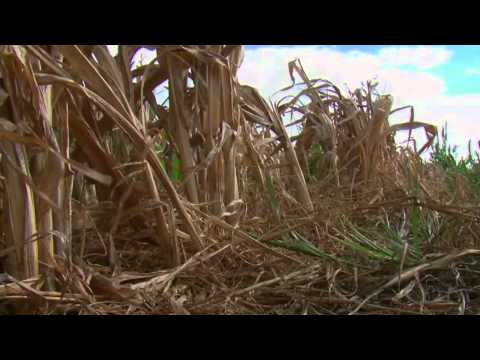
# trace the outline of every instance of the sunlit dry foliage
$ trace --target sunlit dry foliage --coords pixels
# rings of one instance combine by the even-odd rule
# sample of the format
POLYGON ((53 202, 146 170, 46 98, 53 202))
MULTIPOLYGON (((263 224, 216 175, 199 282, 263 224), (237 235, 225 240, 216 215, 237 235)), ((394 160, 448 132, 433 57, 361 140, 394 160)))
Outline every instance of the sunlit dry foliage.
MULTIPOLYGON (((438 130, 432 125, 415 121, 412 107, 395 109, 392 95, 378 94, 374 82, 346 94, 328 80, 310 79, 297 59, 288 64, 292 85, 279 93, 299 89, 295 95, 268 101, 252 85, 239 83, 237 73, 244 56, 243 45, 120 45, 114 57, 104 45, 5 45, 0 47, 0 142, 2 185, 2 244, 0 259, 9 284, 0 286, 0 298, 32 305, 24 311, 94 313, 315 313, 373 311, 389 313, 447 312, 457 307, 458 299, 445 298, 445 291, 423 283, 420 276, 432 269, 450 269, 461 259, 478 255, 478 206, 464 206, 468 193, 459 176, 452 199, 439 170, 419 157, 433 145, 438 130), (397 147, 395 132, 424 128, 428 141, 418 149, 397 147), (410 119, 406 123, 390 125, 390 113, 410 109, 410 119), (133 66, 135 56, 146 49, 156 54, 149 63, 133 66), (393 264, 399 273, 381 283, 380 274, 393 264), (154 92, 161 86, 168 88, 168 101, 161 104, 154 92), (400 284, 408 284, 399 293, 371 302, 400 284), (369 273, 374 277, 378 290, 364 285, 369 273), (461 232, 461 244, 453 238, 461 232), (99 298, 104 305, 94 305, 99 298)), ((474 306, 464 295, 460 304, 474 306)), ((464 282, 470 282, 469 273, 462 273, 464 282)))

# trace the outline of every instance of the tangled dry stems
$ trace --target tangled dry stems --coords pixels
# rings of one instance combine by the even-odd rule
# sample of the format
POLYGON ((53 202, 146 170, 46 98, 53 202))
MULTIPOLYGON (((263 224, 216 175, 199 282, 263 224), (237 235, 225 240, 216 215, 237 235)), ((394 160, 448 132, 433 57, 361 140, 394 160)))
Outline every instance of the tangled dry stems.
POLYGON ((156 46, 157 61, 133 70, 126 65, 141 46, 121 47, 115 59, 101 46, 2 47, 2 71, 10 106, 2 110, 3 202, 11 207, 3 209, 6 239, 0 259, 10 259, 17 274, 0 286, 0 299, 5 312, 53 314, 415 314, 478 313, 479 205, 459 178, 452 195, 444 170, 418 157, 431 146, 437 134, 436 127, 410 119, 406 124, 389 125, 388 116, 393 112, 391 95, 378 95, 372 82, 346 96, 333 84, 324 80, 310 80, 297 60, 288 65, 292 79, 301 78, 304 87, 296 95, 268 104, 253 87, 238 84, 235 71, 241 62, 242 48, 225 46, 156 46), (393 136, 397 131, 424 128, 428 141, 417 151, 397 147, 393 136), (153 95, 155 87, 169 80, 169 108, 158 105, 153 95), (300 131, 291 137, 283 120, 289 113, 300 131), (18 226, 19 218, 30 220, 31 228, 18 226), (12 199, 13 190, 23 195, 21 199, 12 199), (193 90, 185 84, 188 77, 194 82, 193 90), (32 164, 22 163, 25 153, 32 164), (20 245, 30 251, 17 251, 20 245))

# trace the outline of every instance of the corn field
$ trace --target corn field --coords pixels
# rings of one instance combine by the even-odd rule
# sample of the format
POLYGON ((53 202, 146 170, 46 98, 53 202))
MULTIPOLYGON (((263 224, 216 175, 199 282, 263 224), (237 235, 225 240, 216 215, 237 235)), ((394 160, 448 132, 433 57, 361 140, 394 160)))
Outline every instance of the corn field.
POLYGON ((105 45, 0 45, 0 138, 1 174, 0 312, 24 314, 407 314, 479 314, 480 194, 469 184, 467 175, 451 174, 436 162, 423 160, 421 155, 432 150, 439 136, 436 126, 415 120, 413 107, 394 108, 394 94, 380 94, 373 82, 347 93, 326 79, 310 79, 299 60, 292 60, 287 69, 293 82, 279 101, 267 101, 254 86, 239 83, 237 73, 242 64, 245 49, 239 45, 120 45, 114 57, 105 45), (156 57, 148 63, 133 67, 134 56, 144 50, 155 51, 156 57), (391 125, 388 117, 399 110, 405 114, 405 123, 391 125), (418 145, 412 137, 412 130, 424 130, 427 142, 418 145), (161 104, 155 94, 160 86, 168 88, 168 101, 161 104), (409 136, 407 147, 396 144, 395 135, 401 131, 409 136))

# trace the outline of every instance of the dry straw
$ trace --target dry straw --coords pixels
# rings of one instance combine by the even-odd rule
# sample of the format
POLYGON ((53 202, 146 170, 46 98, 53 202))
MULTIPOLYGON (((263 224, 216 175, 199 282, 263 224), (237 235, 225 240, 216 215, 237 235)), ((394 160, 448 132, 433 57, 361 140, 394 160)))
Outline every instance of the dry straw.
MULTIPOLYGON (((237 73, 244 55, 243 46, 120 45, 115 57, 103 45, 0 45, 0 136, 3 240, 0 261, 6 276, 0 287, 0 304, 14 305, 10 311, 33 313, 162 314, 298 313, 305 314, 353 313, 471 313, 479 310, 474 279, 477 269, 479 207, 447 200, 445 183, 438 177, 439 170, 424 163, 419 156, 431 147, 438 132, 433 125, 415 121, 412 107, 393 109, 393 96, 378 94, 373 82, 346 95, 330 81, 309 78, 297 59, 288 67, 293 86, 301 85, 296 96, 287 96, 277 102, 267 102, 255 88, 238 82, 237 73), (428 140, 417 152, 398 148, 394 139, 395 132, 423 128, 428 140), (131 59, 144 48, 157 52, 151 63, 134 68, 131 59), (389 117, 392 112, 410 109, 410 120, 402 124, 390 125, 389 117), (168 84, 168 105, 157 103, 154 90, 168 84), (287 129, 294 126, 299 130, 293 137, 287 129)), ((456 199, 467 198, 464 187, 458 187, 456 199)))

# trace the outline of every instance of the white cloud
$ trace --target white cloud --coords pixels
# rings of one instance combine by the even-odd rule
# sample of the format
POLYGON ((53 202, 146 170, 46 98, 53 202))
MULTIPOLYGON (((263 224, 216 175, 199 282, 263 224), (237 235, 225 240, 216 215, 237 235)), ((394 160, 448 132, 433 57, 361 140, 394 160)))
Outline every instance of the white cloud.
MULTIPOLYGON (((437 125, 440 129, 448 121, 448 133, 450 142, 459 145, 459 154, 465 155, 467 151, 467 143, 470 138, 476 143, 480 140, 480 114, 480 94, 453 96, 446 96, 446 85, 442 78, 430 74, 426 70, 444 63, 451 59, 452 53, 447 48, 438 46, 392 47, 383 48, 375 54, 359 51, 342 52, 332 46, 301 46, 287 47, 270 46, 253 49, 247 49, 244 62, 239 72, 240 81, 258 88, 264 96, 268 97, 278 90, 291 84, 288 69, 288 62, 296 58, 300 59, 309 78, 323 78, 332 81, 339 86, 348 85, 352 90, 368 79, 376 78, 380 82, 379 91, 393 95, 395 99, 394 107, 413 105, 415 110, 415 119, 437 125), (406 70, 403 65, 411 65, 410 69, 406 70)), ((402 111, 392 115, 392 122, 402 122, 409 120, 409 111, 402 111)), ((144 63, 153 59, 154 53, 147 51, 136 56, 134 63, 138 65, 141 56, 144 63)), ((480 68, 466 68, 465 75, 480 75, 480 68)), ((420 130, 415 132, 420 144, 425 139, 420 130)), ((108 46, 115 53, 115 46, 108 46)))
POLYGON ((448 61, 453 54, 450 50, 443 46, 412 46, 410 47, 387 47, 380 50, 378 55, 383 63, 395 66, 408 65, 412 65, 420 69, 428 69, 442 64, 448 61))
POLYGON ((480 75, 480 68, 474 68, 470 67, 470 68, 465 69, 464 74, 467 75, 472 75, 476 76, 480 75))
POLYGON ((112 56, 116 56, 118 52, 118 45, 107 45, 107 47, 112 56))
POLYGON ((443 95, 433 99, 427 103, 421 103, 417 106, 420 116, 425 116, 424 120, 436 125, 440 128, 448 122, 448 132, 449 142, 458 146, 458 151, 459 155, 465 155, 469 152, 467 146, 470 138, 476 145, 480 139, 480 94, 473 94, 469 95, 465 95, 449 96, 443 95))
MULTIPOLYGON (((296 58, 300 59, 309 78, 325 78, 341 87, 346 84, 351 89, 359 87, 361 83, 373 78, 379 81, 379 91, 394 95, 394 107, 413 105, 415 110, 415 119, 437 125, 440 129, 448 120, 449 130, 449 140, 459 146, 459 154, 466 154, 466 144, 470 138, 477 143, 480 139, 480 121, 474 114, 480 114, 480 94, 456 96, 447 96, 445 83, 442 78, 426 72, 425 69, 440 65, 451 57, 450 51, 442 47, 427 47, 383 48, 376 54, 357 51, 342 52, 332 47, 308 46, 283 47, 271 46, 246 50, 245 59, 239 73, 239 82, 257 87, 264 96, 269 97, 275 92, 291 83, 288 71, 288 62, 296 58), (418 69, 405 69, 401 67, 406 64, 413 65, 418 69)), ((392 122, 408 121, 409 117, 408 110, 393 114, 392 122)), ((425 138, 420 135, 418 142, 425 138)))
POLYGON ((386 70, 380 70, 378 78, 380 82, 380 86, 383 86, 385 91, 391 93, 395 98, 397 103, 428 101, 430 99, 439 96, 445 92, 446 88, 444 81, 440 78, 425 72, 408 71, 397 69, 390 69, 386 70))
POLYGON ((153 60, 156 58, 156 50, 150 50, 143 48, 136 52, 132 59, 133 66, 131 67, 134 68, 134 69, 142 65, 147 65, 153 60))
POLYGON ((291 82, 288 72, 288 63, 298 57, 301 61, 306 73, 312 78, 326 78, 342 86, 347 79, 349 87, 358 87, 363 82, 377 74, 380 66, 378 58, 373 55, 355 51, 343 53, 329 47, 307 46, 285 47, 269 46, 251 50, 247 49, 244 61, 239 71, 239 78, 241 82, 253 85, 259 89, 264 95, 269 96, 281 88, 288 86, 291 82))
MULTIPOLYGON (((154 50, 150 50, 143 48, 142 48, 135 54, 132 60, 133 64, 133 68, 135 68, 143 64, 143 65, 147 64, 151 61, 156 57, 156 51, 154 50)), ((112 56, 116 56, 118 53, 118 45, 107 45, 107 47, 112 56)))
POLYGON ((298 57, 310 78, 325 78, 341 86, 346 84, 351 88, 356 88, 367 80, 375 78, 380 81, 380 85, 385 91, 392 92, 398 99, 408 98, 425 99, 440 95, 446 89, 443 80, 424 71, 408 71, 393 67, 391 63, 385 61, 385 56, 378 55, 357 51, 342 52, 330 47, 308 46, 297 46, 292 48, 273 46, 247 50, 244 62, 239 72, 239 78, 241 82, 251 84, 258 88, 264 95, 269 96, 279 89, 291 83, 288 72, 288 62, 298 57))

